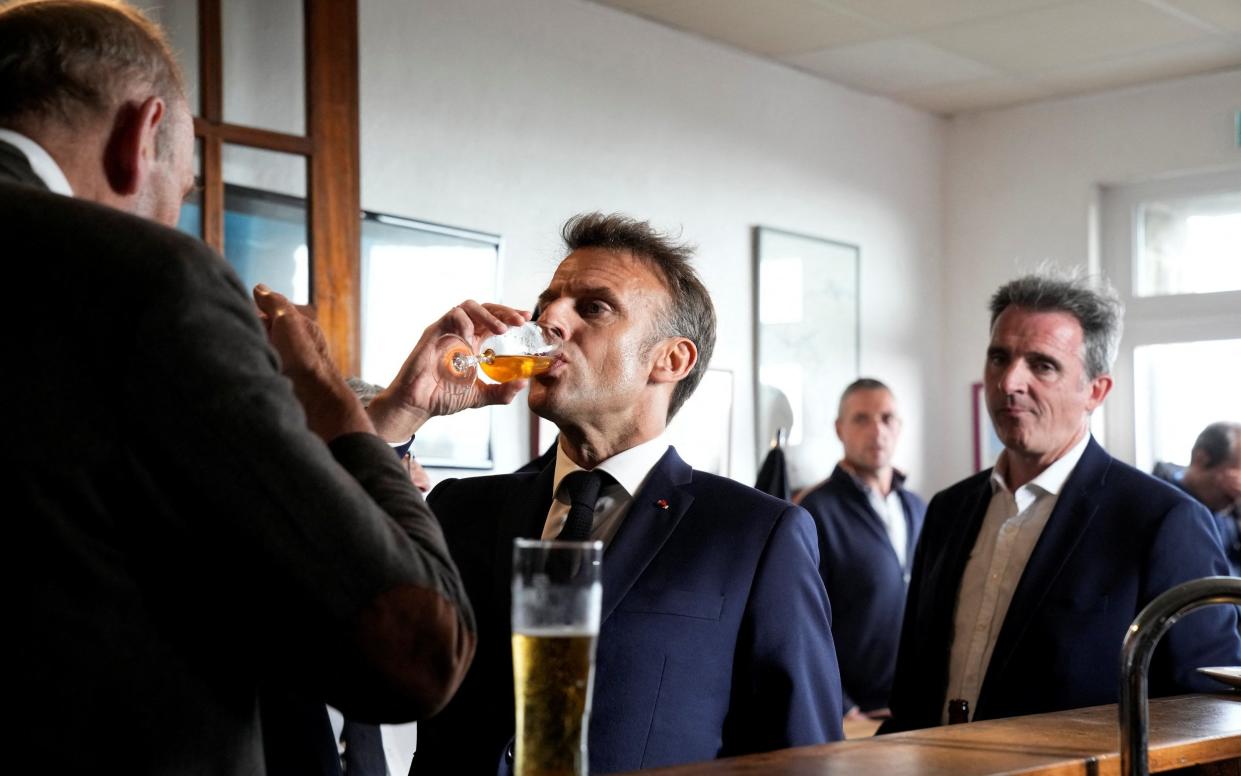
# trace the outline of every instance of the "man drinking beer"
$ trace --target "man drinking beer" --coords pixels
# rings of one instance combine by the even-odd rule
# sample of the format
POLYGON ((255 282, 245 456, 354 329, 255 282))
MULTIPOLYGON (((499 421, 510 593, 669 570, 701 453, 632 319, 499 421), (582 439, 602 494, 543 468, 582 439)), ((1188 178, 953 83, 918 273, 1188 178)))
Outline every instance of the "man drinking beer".
POLYGON ((478 654, 457 695, 442 713, 422 725, 413 774, 494 773, 514 733, 513 669, 510 642, 510 576, 514 538, 593 538, 604 542, 602 613, 589 741, 590 768, 593 773, 638 769, 834 740, 841 738, 841 690, 813 523, 803 510, 733 481, 690 469, 662 436, 668 421, 700 382, 715 341, 715 314, 709 295, 689 262, 691 249, 668 240, 644 222, 598 213, 571 218, 562 231, 569 252, 539 300, 539 322, 564 339, 551 369, 531 380, 529 407, 558 426, 561 437, 554 462, 538 471, 443 482, 429 495, 478 616, 478 654))

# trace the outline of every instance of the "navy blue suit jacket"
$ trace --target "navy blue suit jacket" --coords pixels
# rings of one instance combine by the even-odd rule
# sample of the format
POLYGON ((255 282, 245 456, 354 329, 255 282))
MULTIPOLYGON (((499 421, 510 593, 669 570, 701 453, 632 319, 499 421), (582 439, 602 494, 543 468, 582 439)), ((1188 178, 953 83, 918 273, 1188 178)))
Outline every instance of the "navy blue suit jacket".
MULTIPOLYGON (((735 482, 691 469, 671 448, 652 470, 604 555, 602 619, 589 740, 592 773, 639 769, 841 739, 841 695, 827 598, 817 570, 818 552, 812 522, 803 510, 735 482)), ((454 700, 439 715, 421 724, 413 774, 494 774, 514 730, 510 625, 510 575, 513 538, 541 536, 552 495, 554 465, 535 472, 446 481, 429 495, 474 605, 480 634, 475 660, 454 700)))
POLYGON ((871 506, 866 494, 843 468, 837 465, 828 480, 804 496, 800 503, 815 519, 821 556, 819 569, 832 604, 832 631, 840 667, 846 709, 856 704, 864 711, 886 708, 892 683, 905 602, 907 578, 927 507, 917 494, 904 490, 897 474, 892 485, 902 503, 907 530, 906 561, 902 566, 879 516, 871 506))
MULTIPOLYGON (((1207 510, 1178 490, 1110 457, 1093 439, 1066 482, 1014 594, 984 678, 973 719, 999 718, 1113 703, 1118 699, 1119 654, 1124 633, 1140 610, 1161 592, 1191 579, 1227 574, 1228 566, 1207 510)), ((991 497, 989 469, 938 493, 930 504, 914 564, 891 703, 893 717, 880 732, 940 725, 947 687, 956 593, 991 497)), ((1223 686, 1195 672, 1197 666, 1241 665, 1241 641, 1234 607, 1214 606, 1189 614, 1165 635, 1149 667, 1151 695, 1223 690, 1223 686)))

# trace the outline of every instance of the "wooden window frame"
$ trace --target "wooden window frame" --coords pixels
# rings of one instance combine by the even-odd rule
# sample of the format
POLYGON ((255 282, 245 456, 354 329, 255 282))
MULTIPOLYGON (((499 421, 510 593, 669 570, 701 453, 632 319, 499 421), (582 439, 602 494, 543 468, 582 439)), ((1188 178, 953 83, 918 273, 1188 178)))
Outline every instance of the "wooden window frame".
POLYGON ((347 374, 359 373, 360 267, 361 217, 360 186, 358 52, 357 0, 304 0, 306 135, 295 135, 225 122, 223 114, 222 0, 198 0, 199 65, 201 108, 194 121, 196 136, 201 140, 202 216, 202 239, 217 251, 224 250, 224 188, 222 157, 224 143, 303 156, 307 165, 307 233, 310 262, 310 304, 339 368, 347 374))

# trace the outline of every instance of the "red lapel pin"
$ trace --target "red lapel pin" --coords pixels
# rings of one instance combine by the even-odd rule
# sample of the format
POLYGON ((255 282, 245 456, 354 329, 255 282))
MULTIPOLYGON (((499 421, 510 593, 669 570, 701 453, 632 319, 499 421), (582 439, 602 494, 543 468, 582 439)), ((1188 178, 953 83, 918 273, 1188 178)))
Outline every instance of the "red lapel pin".
POLYGON ((654 503, 658 508, 666 510, 669 508, 669 503, 667 499, 660 498, 654 503))

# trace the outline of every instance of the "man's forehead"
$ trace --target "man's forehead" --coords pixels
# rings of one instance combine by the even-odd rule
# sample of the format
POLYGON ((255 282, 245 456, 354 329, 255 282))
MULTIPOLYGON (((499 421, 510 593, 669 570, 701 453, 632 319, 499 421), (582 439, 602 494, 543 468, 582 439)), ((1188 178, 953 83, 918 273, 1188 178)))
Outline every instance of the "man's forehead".
POLYGON ((632 287, 635 283, 652 283, 663 287, 653 268, 627 251, 598 248, 583 248, 575 251, 565 258, 558 267, 548 289, 561 294, 575 290, 607 287, 619 291, 632 287))
POLYGON ((1083 332, 1079 322, 1071 313, 1055 310, 1040 311, 1021 308, 1007 308, 992 327, 991 338, 992 345, 1022 344, 1026 346, 1043 347, 1050 346, 1072 351, 1080 348, 1083 341, 1083 332))
POLYGON ((887 388, 863 388, 852 392, 843 400, 842 406, 846 414, 851 414, 867 412, 895 412, 896 408, 895 398, 887 388))

